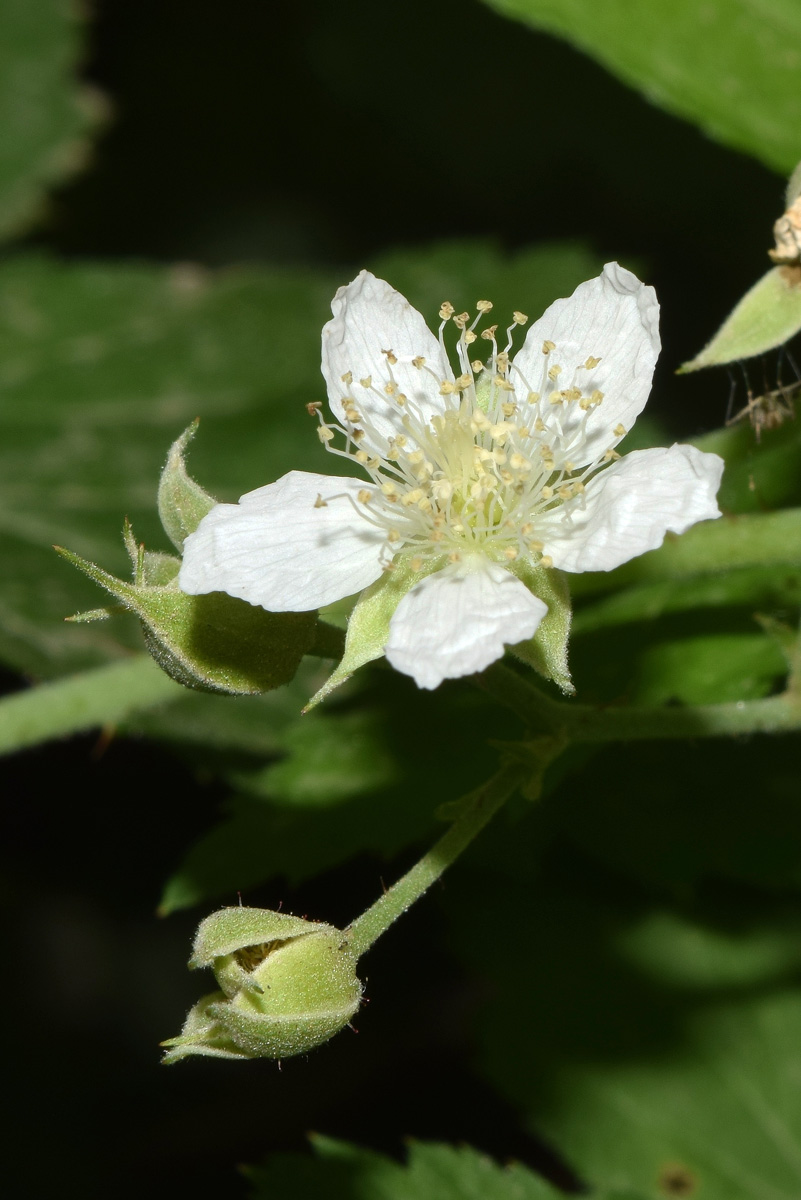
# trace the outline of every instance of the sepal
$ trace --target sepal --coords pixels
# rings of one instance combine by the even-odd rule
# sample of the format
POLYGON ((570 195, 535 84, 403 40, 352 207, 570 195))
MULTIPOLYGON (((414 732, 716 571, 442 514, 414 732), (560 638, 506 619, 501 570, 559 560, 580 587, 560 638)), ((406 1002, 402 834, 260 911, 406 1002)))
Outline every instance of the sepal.
POLYGON ((533 638, 510 647, 512 653, 544 677, 552 681, 566 694, 573 695, 575 691, 568 664, 568 646, 572 615, 572 608, 567 575, 557 569, 531 565, 525 560, 517 559, 510 565, 510 569, 531 591, 549 607, 533 638))
POLYGON ((401 556, 376 582, 362 592, 351 613, 348 624, 343 658, 325 683, 306 705, 304 712, 308 712, 351 676, 360 667, 382 656, 389 637, 390 621, 401 600, 420 580, 442 567, 444 561, 438 557, 416 570, 412 568, 413 556, 401 556))
MULTIPOLYGON (((181 684, 194 689, 231 694, 257 694, 285 684, 293 678, 301 659, 314 641, 316 618, 312 613, 273 614, 221 593, 189 597, 177 588, 178 559, 167 555, 150 553, 137 546, 133 583, 125 582, 68 550, 57 548, 58 552, 139 618, 148 650, 162 669, 181 684)), ((131 554, 132 538, 128 527, 124 538, 131 554)))
POLYGON ((158 492, 158 511, 164 529, 178 552, 182 550, 185 538, 197 528, 203 518, 218 503, 187 473, 184 457, 187 446, 196 433, 199 421, 195 420, 170 447, 166 463, 161 474, 158 492))

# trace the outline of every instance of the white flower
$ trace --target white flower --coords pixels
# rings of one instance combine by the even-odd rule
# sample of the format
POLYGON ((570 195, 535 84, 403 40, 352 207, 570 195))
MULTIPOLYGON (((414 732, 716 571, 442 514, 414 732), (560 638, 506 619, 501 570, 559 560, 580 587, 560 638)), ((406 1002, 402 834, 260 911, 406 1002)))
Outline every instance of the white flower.
POLYGON ((322 368, 335 421, 327 423, 319 412, 319 435, 327 450, 362 468, 368 480, 295 472, 211 511, 185 543, 179 586, 193 594, 221 590, 272 611, 312 610, 363 590, 399 564, 423 574, 396 605, 384 650, 389 661, 423 687, 482 670, 513 644, 532 638, 548 608, 522 581, 534 566, 577 572, 607 570, 660 545, 667 530, 680 533, 698 521, 720 516, 715 500, 723 465, 719 457, 682 445, 634 452, 621 459, 615 448, 645 405, 659 348, 658 306, 654 292, 614 262, 567 298, 556 301, 530 329, 520 351, 510 359, 513 334, 528 318, 515 312, 501 350, 489 319, 490 302, 478 301, 476 317, 443 304, 438 337, 399 293, 366 271, 336 294, 323 336, 322 368), (452 322, 457 326, 457 373, 449 362, 444 333, 452 322))

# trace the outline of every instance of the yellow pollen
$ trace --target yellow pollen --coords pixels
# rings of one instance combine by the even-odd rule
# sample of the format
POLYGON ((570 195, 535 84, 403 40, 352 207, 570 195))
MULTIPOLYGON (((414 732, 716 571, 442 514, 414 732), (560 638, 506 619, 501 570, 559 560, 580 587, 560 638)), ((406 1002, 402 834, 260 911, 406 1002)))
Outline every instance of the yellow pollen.
POLYGON ((515 470, 522 470, 530 468, 532 463, 519 452, 514 452, 509 459, 510 466, 515 470))
POLYGON ((335 435, 333 430, 326 426, 319 426, 317 432, 319 439, 324 443, 329 442, 333 439, 335 435))
POLYGON ((526 324, 529 319, 527 315, 517 310, 513 311, 513 319, 515 324, 522 326, 526 324))
POLYGON ((459 329, 464 329, 470 319, 470 314, 467 312, 463 312, 454 316, 453 320, 459 329))
POLYGON ((513 547, 508 547, 504 552, 506 558, 511 561, 518 557, 518 550, 513 547))
POLYGON ((550 405, 559 405, 563 403, 566 394, 562 391, 554 391, 549 398, 550 405))
POLYGON ((570 485, 564 484, 558 488, 558 494, 562 499, 566 500, 571 498, 573 493, 570 485))
POLYGON ((471 367, 474 372, 478 373, 484 370, 484 364, 479 360, 475 360, 471 363, 471 367))
POLYGON ((477 338, 477 334, 472 330, 466 330, 464 334, 464 340, 467 345, 472 344, 477 338))
POLYGON ((390 529, 388 533, 388 541, 392 544, 396 544, 401 540, 401 536, 398 530, 394 529, 390 529))
POLYGON ((367 376, 367 377, 360 379, 360 385, 365 388, 370 388, 372 385, 372 376, 367 376))
POLYGON ((458 389, 455 383, 448 381, 443 381, 440 386, 439 393, 442 395, 447 395, 455 393, 458 389))
POLYGON ((555 343, 550 340, 544 340, 542 347, 542 353, 547 356, 551 351, 555 349, 555 343))
POLYGON ((381 353, 386 357, 389 364, 394 365, 398 362, 397 358, 392 349, 387 350, 382 350, 381 353))
POLYGON ((554 491, 552 487, 548 486, 544 486, 541 490, 541 495, 543 499, 549 500, 553 497, 554 491))
POLYGON ((527 401, 530 404, 534 404, 538 403, 541 398, 541 393, 534 391, 528 392, 527 401))
POLYGON ((411 361, 411 363, 415 368, 420 369, 424 366, 426 361, 425 357, 421 356, 415 356, 411 361))
POLYGON ((360 428, 355 428, 352 432, 352 439, 357 442, 361 441, 365 436, 365 431, 360 428))
POLYGON ((495 334, 497 330, 498 326, 494 325, 489 327, 481 332, 480 337, 485 340, 491 341, 494 340, 495 334))
POLYGON ((327 506, 327 502, 323 499, 321 494, 318 494, 314 503, 315 510, 327 506))
POLYGON ((320 402, 314 402, 306 404, 306 409, 307 413, 311 416, 316 416, 320 411, 322 407, 320 402))
POLYGON ((616 437, 622 438, 627 432, 624 426, 620 423, 615 426, 613 432, 616 437))
POLYGON ((353 375, 351 371, 347 371, 346 373, 341 376, 341 381, 348 386, 352 385, 353 379, 353 375))
POLYGON ((387 395, 391 396, 395 395, 398 391, 398 384, 394 381, 388 381, 384 386, 384 391, 387 395))
POLYGON ((447 320, 452 316, 455 311, 453 306, 449 301, 444 301, 439 311, 439 315, 442 320, 447 320))
POLYGON ((604 393, 597 389, 595 389, 590 397, 592 404, 596 405, 600 405, 604 397, 604 393))
POLYGON ((368 504, 371 498, 371 492, 367 489, 360 489, 357 494, 357 498, 360 503, 364 505, 368 504))
POLYGON ((406 507, 416 504, 422 497, 423 493, 421 489, 417 488, 404 494, 401 498, 401 504, 406 507))
POLYGON ((550 367, 547 373, 550 380, 555 382, 558 377, 562 372, 562 368, 559 364, 555 364, 550 367))
POLYGON ((461 375, 456 379, 455 383, 458 390, 463 390, 467 388, 472 384, 472 377, 466 373, 461 375))
POLYGON ((539 565, 545 568, 553 568, 553 560, 551 556, 543 554, 539 562, 539 565))
POLYGON ((621 455, 613 449, 608 449, 605 453, 603 457, 605 461, 611 461, 615 460, 620 459, 621 455))
POLYGON ((360 464, 364 465, 368 463, 369 459, 369 455, 363 450, 359 450, 355 455, 356 459, 360 464))
POLYGON ((598 366, 601 360, 599 357, 589 356, 583 365, 586 369, 591 370, 598 366))
POLYGON ((505 417, 511 417, 517 412, 517 405, 512 402, 506 402, 500 406, 505 417))
POLYGON ((476 308, 478 312, 485 313, 491 311, 493 307, 493 302, 486 300, 479 300, 476 304, 476 308))

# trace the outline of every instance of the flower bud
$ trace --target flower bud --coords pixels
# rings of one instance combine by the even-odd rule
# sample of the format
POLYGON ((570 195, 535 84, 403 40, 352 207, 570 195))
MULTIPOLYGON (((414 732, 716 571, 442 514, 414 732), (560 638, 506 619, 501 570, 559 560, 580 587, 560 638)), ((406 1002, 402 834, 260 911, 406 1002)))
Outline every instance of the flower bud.
POLYGON ((163 1061, 171 1063, 193 1054, 231 1058, 266 1057, 280 1059, 308 1051, 330 1039, 349 1022, 359 1007, 363 988, 356 974, 356 958, 344 933, 332 926, 266 910, 233 906, 219 911, 200 923, 189 968, 212 967, 221 990, 201 998, 188 1015, 181 1035, 162 1043, 168 1050, 163 1061))

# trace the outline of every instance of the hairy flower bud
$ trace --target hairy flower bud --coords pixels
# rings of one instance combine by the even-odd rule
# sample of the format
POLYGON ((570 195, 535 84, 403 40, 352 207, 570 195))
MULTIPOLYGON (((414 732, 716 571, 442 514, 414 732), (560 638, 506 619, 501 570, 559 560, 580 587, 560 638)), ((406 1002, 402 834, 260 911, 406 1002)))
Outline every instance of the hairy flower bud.
POLYGON ((232 906, 216 912, 200 923, 189 968, 212 967, 220 990, 202 998, 189 1012, 181 1035, 162 1044, 169 1049, 163 1061, 170 1063, 193 1054, 230 1058, 266 1057, 280 1059, 310 1050, 330 1039, 349 1022, 359 1007, 363 988, 355 972, 356 958, 344 933, 333 926, 267 910, 232 906))

